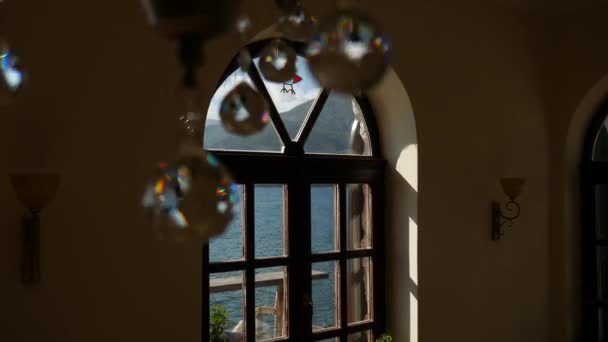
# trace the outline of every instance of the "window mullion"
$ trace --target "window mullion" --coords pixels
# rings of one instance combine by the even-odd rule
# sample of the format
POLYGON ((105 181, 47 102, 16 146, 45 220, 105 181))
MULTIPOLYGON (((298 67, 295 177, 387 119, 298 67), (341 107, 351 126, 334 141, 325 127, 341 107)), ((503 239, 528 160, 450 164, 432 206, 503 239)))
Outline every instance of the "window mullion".
POLYGON ((347 330, 348 322, 347 281, 347 252, 348 248, 347 235, 347 217, 346 184, 339 184, 338 187, 339 233, 340 258, 339 262, 340 282, 339 286, 340 286, 339 296, 340 302, 340 311, 341 341, 346 341, 348 336, 347 330))
POLYGON ((297 136, 297 142, 303 149, 310 134, 330 94, 330 91, 324 88, 317 98, 311 110, 308 114, 306 118, 302 127, 297 136))
POLYGON ((370 292, 372 303, 372 309, 371 316, 374 322, 374 338, 379 337, 379 334, 384 333, 386 329, 385 317, 386 299, 386 295, 384 279, 386 270, 386 258, 385 253, 386 237, 384 227, 384 218, 383 211, 385 207, 384 200, 384 184, 381 180, 371 185, 371 203, 372 227, 371 231, 372 235, 372 247, 374 254, 372 261, 372 288, 370 292))
POLYGON ((310 341, 312 330, 311 286, 310 241, 310 185, 303 182, 296 183, 289 183, 287 188, 288 242, 289 247, 288 284, 289 290, 288 294, 289 310, 289 341, 310 341))
POLYGON ((248 342, 255 342, 255 269, 254 265, 255 251, 255 214, 254 205, 255 201, 254 194, 254 185, 250 183, 245 185, 244 207, 245 213, 245 244, 246 270, 245 274, 246 278, 246 290, 245 294, 246 304, 245 318, 246 326, 246 338, 248 342))
POLYGON ((288 149, 295 144, 291 139, 287 130, 282 120, 279 115, 278 111, 271 96, 262 79, 260 74, 255 66, 251 66, 249 69, 248 74, 260 93, 262 94, 268 103, 269 107, 269 111, 270 117, 279 136, 286 149, 288 149))
POLYGON ((203 327, 201 336, 202 336, 203 341, 210 341, 209 321, 210 323, 210 292, 209 285, 210 281, 209 274, 209 245, 208 243, 203 246, 202 261, 202 266, 208 268, 204 270, 202 277, 202 309, 202 318, 203 322, 202 327, 203 327))

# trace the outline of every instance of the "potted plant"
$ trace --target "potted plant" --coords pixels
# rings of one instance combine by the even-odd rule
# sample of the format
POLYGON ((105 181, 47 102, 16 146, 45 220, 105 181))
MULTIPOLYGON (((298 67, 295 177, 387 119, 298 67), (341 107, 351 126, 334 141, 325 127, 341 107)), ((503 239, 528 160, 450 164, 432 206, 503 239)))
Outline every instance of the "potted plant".
POLYGON ((392 340, 393 340, 391 336, 387 334, 382 334, 378 339, 377 338, 375 342, 392 342, 392 340))
POLYGON ((228 323, 228 318, 229 314, 223 305, 211 305, 210 326, 210 342, 226 342, 226 338, 224 337, 224 333, 227 327, 228 323))

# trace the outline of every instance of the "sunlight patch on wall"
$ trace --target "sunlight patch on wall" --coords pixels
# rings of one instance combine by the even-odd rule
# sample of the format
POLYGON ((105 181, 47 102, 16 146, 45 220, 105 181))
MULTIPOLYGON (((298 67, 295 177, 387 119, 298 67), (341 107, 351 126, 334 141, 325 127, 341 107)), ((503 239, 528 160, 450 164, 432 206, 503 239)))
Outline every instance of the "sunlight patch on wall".
POLYGON ((416 144, 410 144, 403 149, 400 154, 397 161, 396 169, 399 173, 409 184, 417 193, 418 191, 418 170, 417 166, 418 162, 418 149, 416 144))
POLYGON ((410 337, 409 342, 418 342, 418 300, 414 294, 410 292, 410 337))
POLYGON ((418 227, 416 222, 410 217, 409 220, 409 263, 410 277, 413 283, 418 287, 418 227))

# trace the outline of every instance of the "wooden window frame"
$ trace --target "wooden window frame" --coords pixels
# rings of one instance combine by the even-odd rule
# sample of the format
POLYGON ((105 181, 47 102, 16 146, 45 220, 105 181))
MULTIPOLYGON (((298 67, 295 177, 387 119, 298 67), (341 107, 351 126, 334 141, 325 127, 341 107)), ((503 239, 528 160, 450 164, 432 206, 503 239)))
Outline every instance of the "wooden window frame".
MULTIPOLYGON (((580 182, 581 204, 580 210, 582 227, 581 235, 581 270, 582 280, 581 284, 582 320, 582 335, 584 341, 600 341, 600 325, 604 323, 600 321, 599 310, 608 310, 608 301, 600 299, 598 281, 600 270, 598 254, 598 247, 608 247, 608 239, 602 239, 598 237, 597 207, 597 199, 596 186, 601 185, 608 185, 608 160, 594 160, 594 151, 596 144, 596 140, 604 123, 608 118, 608 99, 598 109, 588 128, 584 143, 582 159, 580 170, 580 182)), ((608 330, 604 334, 604 338, 608 337, 608 330)))
MULTIPOLYGON (((271 120, 284 146, 282 153, 274 153, 227 151, 212 151, 232 172, 236 183, 243 185, 244 191, 243 201, 245 242, 244 260, 211 263, 209 259, 209 244, 203 246, 202 299, 202 341, 209 341, 210 296, 209 274, 243 270, 245 281, 245 303, 246 341, 251 342, 255 340, 255 306, 255 272, 259 268, 283 266, 288 270, 288 337, 275 339, 278 341, 316 341, 328 338, 338 338, 343 342, 347 342, 349 334, 371 330, 375 338, 385 331, 385 295, 384 200, 384 175, 386 162, 381 156, 378 130, 370 103, 364 95, 355 97, 363 114, 371 145, 371 156, 328 155, 304 153, 304 145, 330 94, 329 90, 322 90, 306 119, 297 137, 293 141, 289 136, 270 95, 256 67, 251 67, 248 73, 256 87, 269 103, 271 120), (255 259, 255 219, 254 215, 255 185, 286 184, 285 210, 288 214, 286 221, 286 250, 290 251, 287 256, 255 259), (305 302, 311 295, 311 274, 312 262, 336 261, 340 264, 339 288, 341 308, 337 311, 341 314, 339 327, 312 333, 312 307, 305 302), (339 218, 338 223, 340 249, 336 252, 312 255, 310 242, 302 245, 301 241, 311 241, 311 226, 310 201, 311 185, 328 184, 337 185, 339 218), (350 184, 367 184, 372 192, 371 207, 373 244, 371 248, 360 250, 347 250, 346 188, 350 184), (370 257, 373 265, 371 293, 372 299, 371 320, 353 325, 347 323, 347 259, 370 257)), ((254 43, 247 46, 252 56, 257 56, 269 40, 254 43)), ((238 68, 235 56, 218 84, 220 84, 238 68)), ((306 46, 300 43, 290 43, 301 56, 306 46)))

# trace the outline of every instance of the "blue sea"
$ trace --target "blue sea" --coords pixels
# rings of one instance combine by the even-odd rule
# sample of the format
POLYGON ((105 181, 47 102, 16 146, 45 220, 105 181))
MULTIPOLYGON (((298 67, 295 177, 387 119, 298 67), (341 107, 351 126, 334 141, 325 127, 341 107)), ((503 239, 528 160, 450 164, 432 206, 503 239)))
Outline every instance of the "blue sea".
MULTIPOLYGON (((285 254, 284 198, 284 191, 281 185, 255 186, 255 257, 259 258, 281 256, 285 254)), ((311 187, 312 252, 317 253, 335 250, 334 207, 334 187, 330 185, 320 185, 311 187)), ((312 286, 313 314, 313 327, 332 327, 336 325, 335 305, 336 275, 337 267, 335 262, 313 263, 312 270, 325 273, 324 279, 313 280, 312 286)), ((210 242, 210 262, 217 262, 243 259, 244 251, 243 244, 244 228, 241 224, 241 207, 235 209, 235 218, 224 234, 210 242)), ((222 305, 229 311, 229 321, 228 330, 230 331, 244 319, 244 290, 211 294, 211 305, 222 305)), ((256 307, 275 307, 277 286, 256 287, 255 296, 256 307)), ((256 320, 256 330, 260 340, 277 336, 275 317, 268 315, 256 320)), ((243 272, 231 272, 211 275, 211 279, 233 278, 239 280, 244 278, 243 272)), ((284 272, 286 268, 277 267, 256 270, 256 274, 284 272)))

